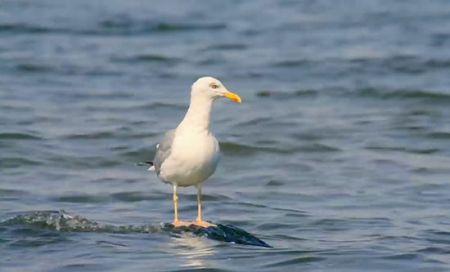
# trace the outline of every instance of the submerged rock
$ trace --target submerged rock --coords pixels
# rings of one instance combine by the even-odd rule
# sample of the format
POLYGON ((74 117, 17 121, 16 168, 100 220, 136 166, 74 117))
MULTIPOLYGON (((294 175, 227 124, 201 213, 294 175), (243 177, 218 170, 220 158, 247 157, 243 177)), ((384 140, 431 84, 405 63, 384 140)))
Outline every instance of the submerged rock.
POLYGON ((171 224, 164 224, 164 229, 170 230, 172 232, 176 233, 185 232, 189 232, 199 236, 207 237, 207 238, 219 241, 228 242, 237 244, 257 246, 270 248, 271 246, 265 242, 244 230, 231 225, 227 225, 217 224, 216 226, 204 227, 193 225, 188 226, 176 227, 171 224))

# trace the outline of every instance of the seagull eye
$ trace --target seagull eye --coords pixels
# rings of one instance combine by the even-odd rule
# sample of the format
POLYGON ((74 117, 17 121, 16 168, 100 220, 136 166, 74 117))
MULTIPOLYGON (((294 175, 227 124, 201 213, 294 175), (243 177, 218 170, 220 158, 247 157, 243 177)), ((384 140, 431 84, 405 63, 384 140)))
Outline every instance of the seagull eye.
POLYGON ((215 84, 216 83, 211 83, 210 86, 211 88, 215 89, 219 88, 219 85, 215 84))

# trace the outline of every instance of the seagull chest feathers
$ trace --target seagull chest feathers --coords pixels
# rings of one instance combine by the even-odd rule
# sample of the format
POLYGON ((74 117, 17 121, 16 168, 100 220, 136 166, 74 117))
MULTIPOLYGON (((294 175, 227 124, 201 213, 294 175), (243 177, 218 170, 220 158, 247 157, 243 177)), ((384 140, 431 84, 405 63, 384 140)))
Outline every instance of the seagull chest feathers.
POLYGON ((181 128, 176 129, 176 137, 173 143, 173 149, 171 155, 168 159, 162 166, 160 175, 165 179, 175 183, 179 186, 184 186, 197 185, 205 180, 214 173, 215 170, 219 161, 219 146, 215 137, 210 133, 193 130, 191 131, 181 128))

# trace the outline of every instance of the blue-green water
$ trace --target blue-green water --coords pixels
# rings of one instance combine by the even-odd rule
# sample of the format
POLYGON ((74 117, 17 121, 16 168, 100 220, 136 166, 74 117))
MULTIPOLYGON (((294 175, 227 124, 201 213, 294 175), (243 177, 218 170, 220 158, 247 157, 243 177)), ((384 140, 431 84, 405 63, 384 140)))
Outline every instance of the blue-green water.
MULTIPOLYGON (((449 271, 450 266, 450 2, 446 1, 137 1, 64 1, 2 0, 0 6, 0 271, 414 271, 449 271), (269 243, 273 249, 227 243, 188 233, 173 234, 160 225, 172 219, 171 189, 135 163, 152 158, 153 148, 163 132, 177 125, 186 110, 190 86, 196 78, 205 75, 216 76, 244 99, 241 105, 219 100, 213 112, 213 129, 221 144, 223 156, 217 172, 204 186, 204 213, 207 220, 244 229, 269 243), (61 227, 50 210, 63 210, 81 220, 61 227)), ((180 212, 183 219, 196 218, 195 189, 181 189, 180 212)))

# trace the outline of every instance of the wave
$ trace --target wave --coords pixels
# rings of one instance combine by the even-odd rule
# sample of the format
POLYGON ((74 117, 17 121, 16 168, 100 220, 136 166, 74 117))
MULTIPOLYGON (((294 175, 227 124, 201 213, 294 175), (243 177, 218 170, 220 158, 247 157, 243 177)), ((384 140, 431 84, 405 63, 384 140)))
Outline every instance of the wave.
POLYGON ((295 60, 287 60, 279 61, 274 63, 273 66, 278 67, 282 67, 291 68, 295 67, 304 66, 312 63, 310 62, 312 61, 305 59, 301 59, 295 60))
POLYGON ((41 165, 42 163, 38 161, 29 159, 28 158, 14 157, 8 157, 6 158, 1 158, 0 160, 0 164, 2 167, 3 168, 22 168, 28 166, 32 166, 41 165))
MULTIPOLYGON (((307 263, 322 261, 326 259, 322 257, 306 256, 301 256, 303 257, 295 257, 284 261, 280 261, 272 263, 265 265, 265 267, 269 268, 273 268, 277 267, 281 268, 281 267, 285 268, 286 266, 299 265, 307 263)), ((285 269, 280 269, 283 270, 285 269)))
POLYGON ((277 99, 282 98, 287 98, 289 99, 299 97, 315 97, 321 95, 344 97, 353 97, 374 98, 384 100, 393 100, 410 99, 434 101, 438 102, 439 101, 448 102, 450 99, 450 90, 438 90, 416 89, 402 88, 396 89, 380 87, 369 87, 354 89, 352 89, 337 86, 333 87, 326 87, 322 89, 303 89, 295 91, 273 90, 263 90, 256 92, 256 97, 267 98, 273 98, 277 99))
MULTIPOLYGON (((402 152, 416 154, 432 154, 436 153, 440 151, 440 149, 434 148, 408 148, 404 147, 386 146, 369 145, 369 146, 364 147, 368 150, 378 151, 382 152, 386 151, 397 152, 402 152)), ((428 136, 431 137, 433 136, 428 136)))
POLYGON ((395 89, 393 90, 377 88, 363 88, 365 89, 360 89, 357 93, 359 96, 364 97, 378 98, 384 100, 407 99, 413 99, 433 101, 439 102, 450 101, 450 92, 444 92, 427 90, 415 89, 395 89))
POLYGON ((49 32, 49 28, 39 26, 35 26, 22 23, 2 23, 4 24, 0 24, 0 33, 44 33, 49 32))
POLYGON ((247 49, 247 46, 245 44, 239 43, 222 43, 224 44, 219 44, 206 47, 206 50, 210 50, 214 51, 216 50, 220 51, 229 50, 242 50, 247 49))
POLYGON ((76 194, 64 195, 56 197, 52 199, 53 201, 73 203, 104 203, 116 201, 127 202, 136 202, 143 201, 156 200, 160 199, 161 200, 168 199, 170 195, 162 194, 148 194, 137 191, 132 191, 128 192, 122 192, 110 194, 76 194))
POLYGON ((447 132, 441 131, 439 132, 433 132, 428 134, 427 137, 435 139, 440 139, 444 140, 446 139, 450 139, 450 132, 447 132))
POLYGON ((163 227, 159 226, 146 225, 138 226, 129 225, 123 226, 118 226, 98 223, 77 215, 71 215, 62 210, 60 211, 37 211, 18 215, 10 219, 0 222, 0 226, 8 226, 35 227, 65 232, 93 232, 116 233, 157 233, 163 231, 163 227))
POLYGON ((79 140, 92 139, 106 139, 116 137, 117 135, 118 134, 113 131, 96 131, 98 132, 86 133, 79 133, 67 135, 62 137, 62 138, 67 139, 79 140))
POLYGON ((41 140, 42 138, 32 134, 27 133, 11 132, 3 132, 5 133, 0 133, 0 140, 41 140))
POLYGON ((165 22, 157 22, 145 20, 132 20, 127 18, 121 17, 117 17, 112 19, 106 19, 99 22, 97 26, 99 30, 107 31, 109 30, 126 33, 133 33, 156 32, 180 31, 195 30, 217 30, 226 28, 228 26, 226 24, 218 23, 193 23, 165 22))
POLYGON ((243 144, 239 144, 230 142, 221 142, 220 145, 221 149, 225 154, 236 155, 245 155, 249 156, 253 155, 258 152, 280 154, 293 154, 299 152, 307 152, 311 153, 322 152, 338 152, 342 150, 337 147, 323 144, 321 143, 315 143, 304 145, 292 147, 287 146, 282 148, 268 147, 255 146, 243 144))
POLYGON ((38 211, 16 215, 16 216, 10 219, 0 222, 0 233, 9 227, 15 230, 20 229, 23 233, 30 229, 30 232, 35 233, 34 229, 39 229, 56 231, 61 232, 75 232, 118 233, 128 234, 139 233, 161 233, 176 236, 186 233, 191 233, 200 237, 205 237, 219 241, 245 245, 249 245, 263 247, 271 247, 268 244, 247 232, 234 226, 218 224, 215 226, 204 228, 193 225, 186 227, 175 227, 169 223, 162 223, 158 225, 124 225, 120 226, 116 225, 98 223, 78 215, 72 215, 62 210, 60 211, 38 211))
POLYGON ((19 63, 21 64, 17 64, 15 68, 17 71, 24 72, 30 72, 28 73, 37 72, 51 72, 55 71, 55 67, 53 67, 45 65, 33 63, 19 63))
POLYGON ((271 147, 266 147, 254 146, 246 144, 241 144, 230 142, 220 142, 220 147, 222 152, 226 154, 245 155, 253 155, 258 152, 275 153, 279 153, 283 154, 288 153, 292 153, 293 151, 289 149, 283 149, 271 147))
POLYGON ((269 97, 282 98, 303 97, 307 96, 309 97, 313 97, 318 95, 320 91, 311 89, 307 89, 305 90, 300 90, 289 92, 285 91, 281 91, 265 90, 257 92, 256 95, 259 97, 269 97))
POLYGON ((50 33, 54 34, 91 35, 130 35, 145 34, 157 32, 197 31, 200 30, 218 30, 225 29, 228 25, 221 23, 192 23, 170 22, 158 22, 142 20, 135 20, 119 18, 115 18, 113 19, 107 19, 100 21, 95 25, 90 28, 84 29, 79 29, 67 27, 62 27, 38 25, 33 25, 21 22, 11 23, 0 23, 0 33, 13 34, 43 34, 50 33))
POLYGON ((99 66, 97 67, 81 66, 70 64, 55 64, 57 63, 47 64, 41 63, 38 61, 26 61, 22 62, 19 62, 10 67, 17 72, 34 74, 44 74, 67 75, 78 75, 101 76, 117 76, 122 74, 122 71, 116 70, 110 68, 105 66, 101 67, 99 66))
POLYGON ((381 71, 384 70, 389 70, 395 72, 406 74, 420 74, 426 72, 430 70, 442 69, 446 69, 450 68, 450 60, 446 59, 440 59, 424 58, 412 55, 395 55, 384 58, 361 58, 351 59, 350 63, 361 65, 363 66, 363 69, 368 68, 375 68, 381 71))
POLYGON ((173 57, 171 57, 159 54, 141 54, 137 55, 130 56, 112 57, 111 60, 114 61, 120 62, 135 63, 159 63, 157 64, 164 63, 173 64, 181 61, 181 59, 173 57))
POLYGON ((282 69, 301 69, 305 68, 312 69, 336 70, 336 72, 348 75, 356 73, 384 74, 389 73, 397 73, 409 75, 416 75, 426 73, 432 71, 448 71, 450 68, 450 59, 446 58, 441 58, 425 57, 417 55, 403 55, 390 55, 383 57, 352 57, 352 56, 321 58, 314 56, 298 59, 286 59, 279 61, 270 62, 269 65, 275 68, 282 69))

